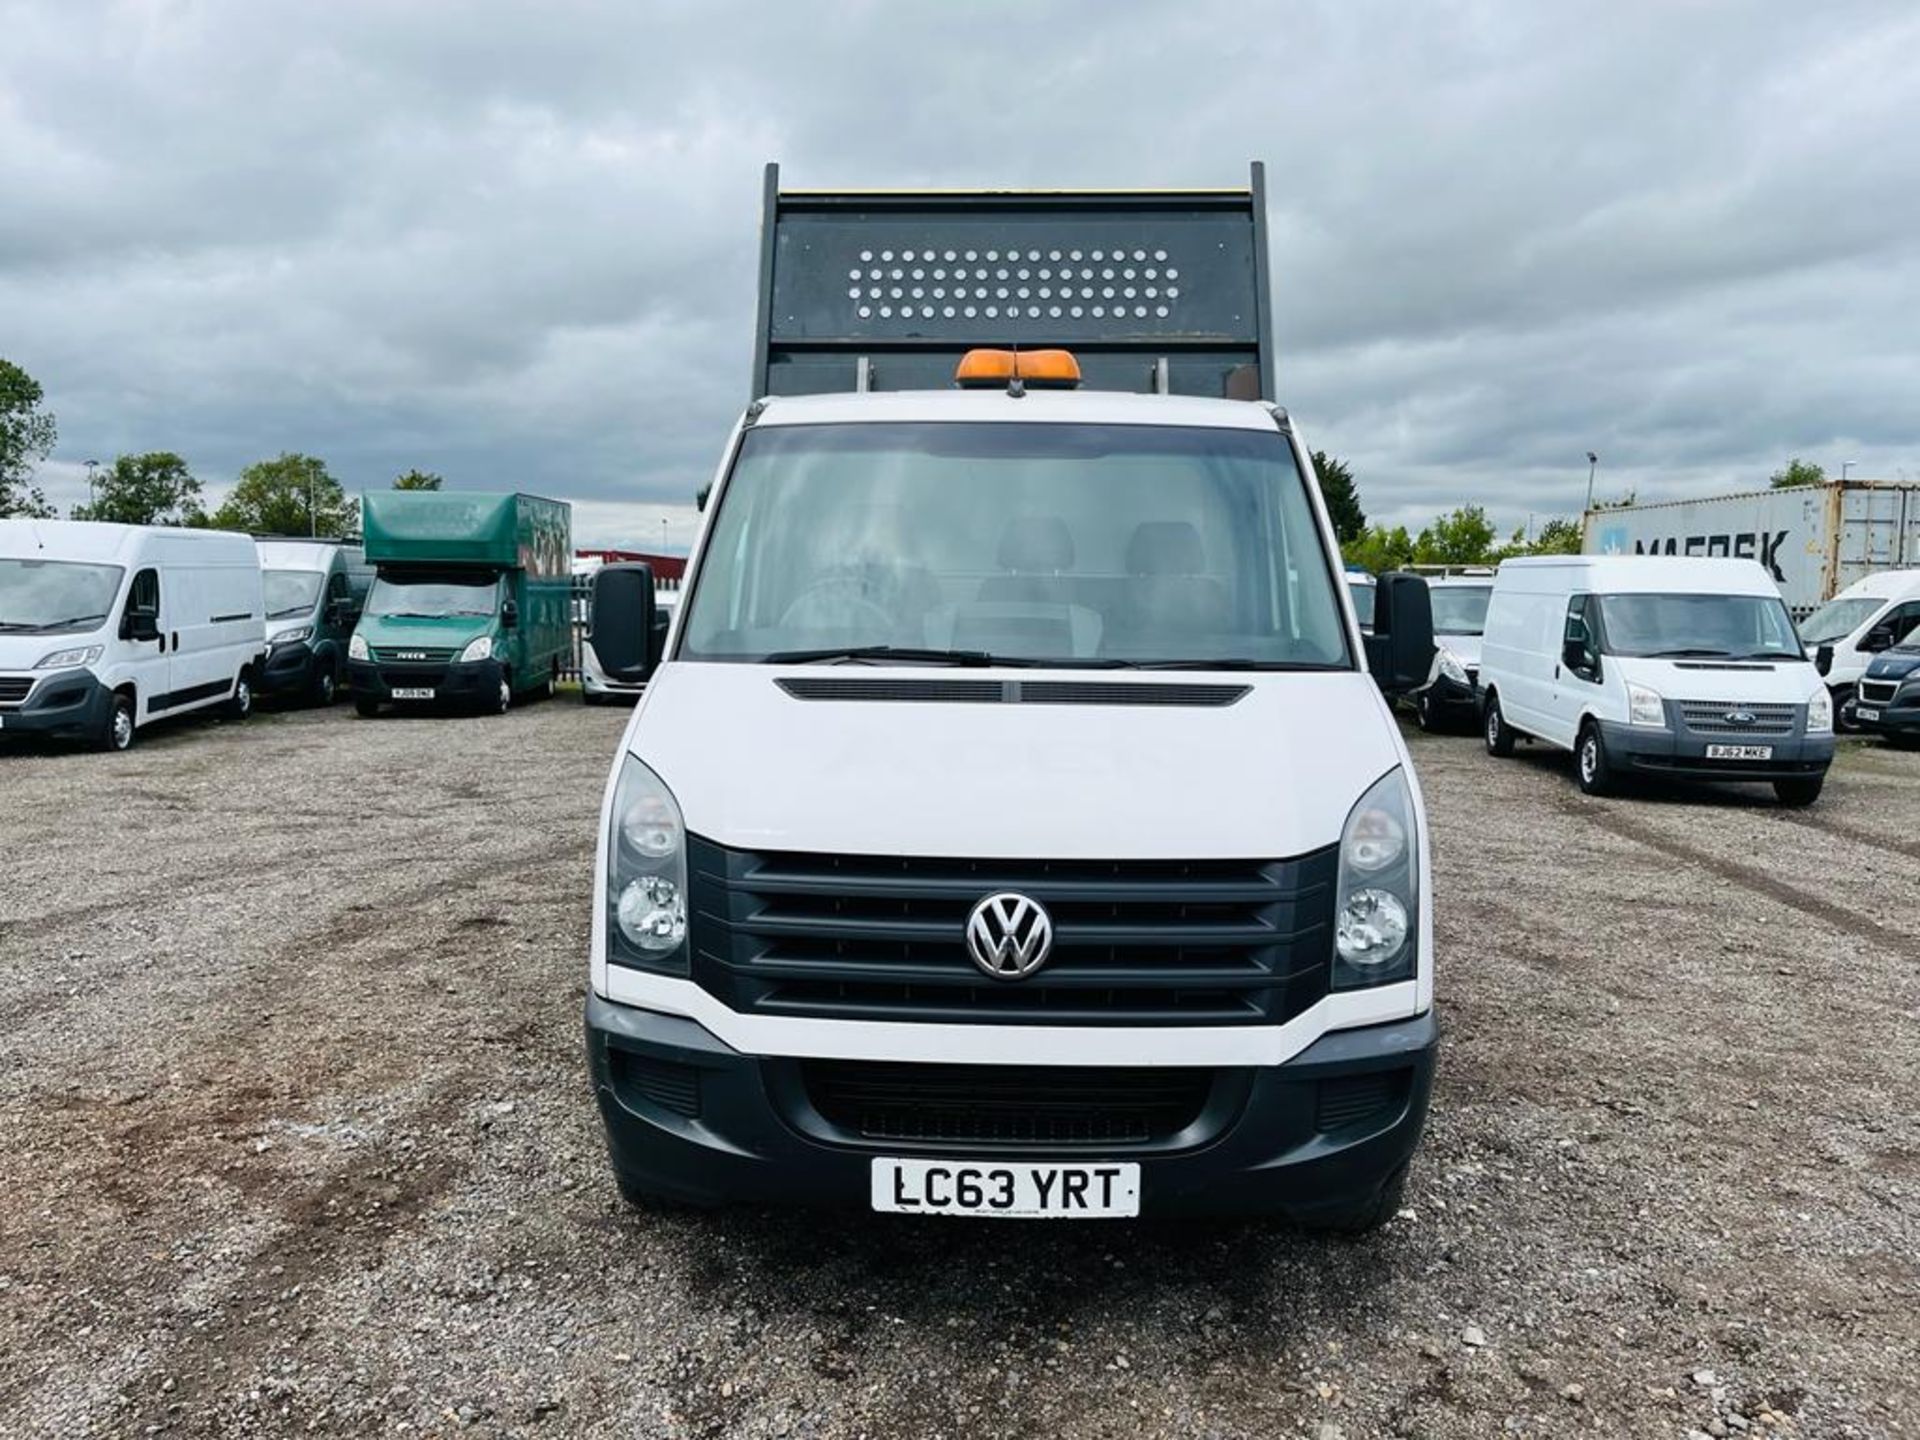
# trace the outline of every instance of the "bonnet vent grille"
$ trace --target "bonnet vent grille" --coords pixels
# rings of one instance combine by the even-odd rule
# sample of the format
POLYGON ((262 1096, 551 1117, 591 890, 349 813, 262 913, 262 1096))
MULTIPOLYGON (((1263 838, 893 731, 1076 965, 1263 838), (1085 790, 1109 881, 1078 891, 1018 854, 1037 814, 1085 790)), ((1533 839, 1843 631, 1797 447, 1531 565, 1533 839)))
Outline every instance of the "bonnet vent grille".
POLYGON ((949 679, 900 679, 817 677, 784 677, 775 682, 795 699, 814 701, 904 703, 1036 704, 1071 705, 1220 707, 1234 704, 1246 695, 1250 687, 1232 684, 949 679))

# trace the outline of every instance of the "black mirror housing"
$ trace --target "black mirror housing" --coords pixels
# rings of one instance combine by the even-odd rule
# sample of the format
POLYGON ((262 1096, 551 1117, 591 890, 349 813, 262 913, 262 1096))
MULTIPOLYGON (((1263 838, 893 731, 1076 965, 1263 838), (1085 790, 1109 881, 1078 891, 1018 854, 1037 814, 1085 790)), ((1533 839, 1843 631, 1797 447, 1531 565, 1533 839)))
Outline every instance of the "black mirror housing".
POLYGON ((650 566, 643 563, 618 563, 606 565, 593 576, 589 615, 589 638, 602 671, 617 684, 642 684, 649 679, 660 655, 660 641, 656 635, 657 613, 654 577, 650 566))
POLYGON ((138 642, 155 641, 161 636, 156 614, 129 611, 124 617, 122 627, 122 638, 138 642))
POLYGON ((1367 664, 1382 692, 1390 698, 1408 693, 1425 684, 1431 675, 1435 649, 1430 593, 1423 577, 1395 571, 1378 577, 1373 633, 1365 637, 1367 664))
POLYGON ((502 627, 509 630, 516 628, 518 623, 518 612, 517 605, 513 600, 508 600, 502 605, 501 616, 502 627))
POLYGON ((1814 662, 1818 673, 1823 676, 1828 675, 1831 671, 1835 655, 1835 647, 1830 643, 1824 643, 1817 647, 1814 662))

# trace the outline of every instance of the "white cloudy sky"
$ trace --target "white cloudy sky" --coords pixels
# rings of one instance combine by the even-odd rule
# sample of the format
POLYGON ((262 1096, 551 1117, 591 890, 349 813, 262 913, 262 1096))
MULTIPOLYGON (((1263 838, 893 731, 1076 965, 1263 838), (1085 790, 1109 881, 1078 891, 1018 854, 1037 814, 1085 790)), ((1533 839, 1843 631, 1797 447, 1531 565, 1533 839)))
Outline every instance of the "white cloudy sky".
POLYGON ((417 464, 468 487, 529 487, 577 501, 577 534, 589 543, 683 543, 698 487, 748 386, 760 165, 777 158, 794 186, 1241 184, 1250 157, 1269 162, 1281 393, 1313 443, 1350 460, 1372 516, 1417 524, 1441 508, 1478 500, 1505 524, 1578 508, 1589 447, 1602 453, 1600 492, 1661 496, 1756 484, 1792 453, 1861 475, 1920 474, 1920 10, 1910 4, 1444 0, 1403 3, 727 3, 174 0, 0 0, 0 351, 43 382, 62 435, 42 483, 63 505, 85 491, 79 463, 129 450, 178 449, 217 493, 245 462, 291 448, 321 454, 352 489, 417 464))

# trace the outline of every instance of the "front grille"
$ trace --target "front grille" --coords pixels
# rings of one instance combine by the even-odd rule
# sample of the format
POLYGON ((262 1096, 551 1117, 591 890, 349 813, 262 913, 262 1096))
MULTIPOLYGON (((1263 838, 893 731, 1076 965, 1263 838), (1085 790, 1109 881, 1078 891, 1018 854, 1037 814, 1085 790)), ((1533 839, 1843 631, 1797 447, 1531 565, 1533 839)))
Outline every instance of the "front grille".
MULTIPOLYGON (((1862 680, 1857 686, 1857 700, 1871 704, 1888 704, 1892 702, 1898 689, 1898 682, 1879 682, 1862 680)), ((5 681, 0 681, 0 685, 4 685, 5 681)), ((0 692, 1 699, 5 692, 0 692)))
POLYGON ((1794 732, 1800 706, 1789 704, 1761 704, 1757 703, 1684 701, 1679 706, 1683 721, 1688 729, 1696 733, 1753 736, 1786 736, 1794 732), (1728 718, 1733 715, 1751 715, 1750 724, 1728 718))
POLYGON ((450 647, 411 646, 372 647, 371 652, 374 660, 381 664, 427 664, 444 666, 452 662, 458 651, 450 647))
POLYGON ((806 1061, 800 1067, 809 1102, 828 1124, 871 1141, 1049 1147, 1152 1145, 1173 1138, 1197 1120, 1211 1093, 1215 1072, 1200 1069, 1024 1067, 822 1061, 806 1061))
POLYGON ((729 850, 695 837, 689 845, 694 979, 736 1012, 833 1018, 1016 1023, 1218 1024, 1277 1023, 1300 1013, 1326 993, 1337 854, 1334 846, 1291 861, 1013 861, 764 853, 729 850), (1043 967, 1023 981, 989 978, 973 964, 965 944, 966 921, 976 902, 999 891, 1018 891, 1046 907, 1053 921, 1054 949, 1043 967))
POLYGON ((0 705, 17 706, 26 699, 34 684, 34 678, 26 676, 0 676, 0 705))

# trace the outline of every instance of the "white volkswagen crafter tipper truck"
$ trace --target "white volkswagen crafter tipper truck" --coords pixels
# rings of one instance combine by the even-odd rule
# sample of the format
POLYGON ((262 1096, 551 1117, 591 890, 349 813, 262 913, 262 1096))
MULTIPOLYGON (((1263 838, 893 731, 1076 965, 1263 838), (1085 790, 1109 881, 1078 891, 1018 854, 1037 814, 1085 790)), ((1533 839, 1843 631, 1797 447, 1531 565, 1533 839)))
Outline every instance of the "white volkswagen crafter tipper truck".
POLYGON ((1239 1212, 1358 1230, 1391 1215, 1424 1122, 1435 1052, 1430 835, 1408 755, 1376 680, 1410 690, 1433 660, 1426 586, 1413 576, 1383 576, 1371 645, 1364 650, 1306 444, 1271 396, 1260 172, 1250 190, 1194 193, 783 194, 769 170, 754 400, 728 439, 672 626, 654 642, 652 579, 641 566, 601 574, 591 638, 610 676, 647 683, 608 777, 596 864, 586 1048, 618 1184, 634 1200, 805 1202, 923 1215, 1081 1218, 1239 1212))

